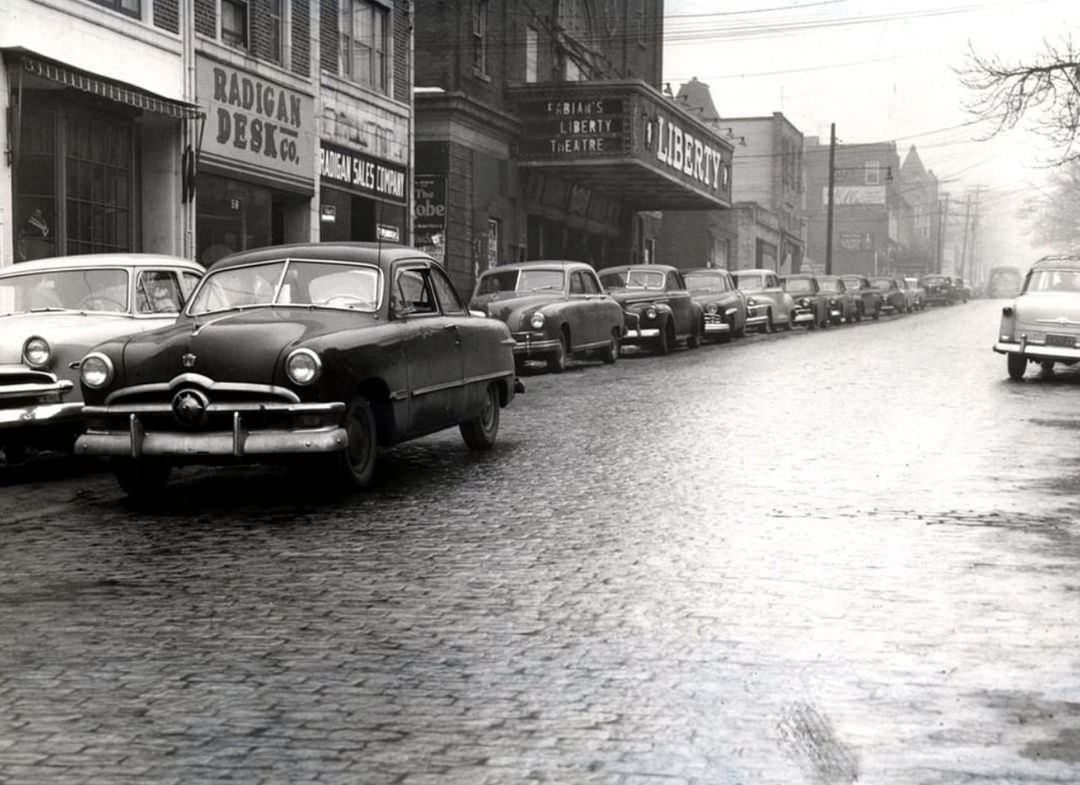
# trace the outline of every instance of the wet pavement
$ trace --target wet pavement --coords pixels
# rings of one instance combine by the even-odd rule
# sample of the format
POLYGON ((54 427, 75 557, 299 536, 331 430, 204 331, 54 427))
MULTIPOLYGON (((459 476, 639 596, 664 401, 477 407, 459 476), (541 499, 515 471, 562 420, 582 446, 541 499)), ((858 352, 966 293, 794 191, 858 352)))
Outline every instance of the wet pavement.
POLYGON ((1070 783, 1080 780, 1080 439, 1080 370, 1007 382, 1004 358, 990 352, 1001 302, 979 301, 856 326, 769 336, 657 358, 625 356, 617 365, 579 364, 561 376, 534 374, 503 418, 499 446, 491 455, 469 455, 455 430, 386 452, 372 490, 333 499, 309 499, 284 472, 259 469, 183 471, 154 511, 133 510, 98 466, 46 459, 0 474, 0 783, 295 783, 724 785, 738 783, 1070 783))

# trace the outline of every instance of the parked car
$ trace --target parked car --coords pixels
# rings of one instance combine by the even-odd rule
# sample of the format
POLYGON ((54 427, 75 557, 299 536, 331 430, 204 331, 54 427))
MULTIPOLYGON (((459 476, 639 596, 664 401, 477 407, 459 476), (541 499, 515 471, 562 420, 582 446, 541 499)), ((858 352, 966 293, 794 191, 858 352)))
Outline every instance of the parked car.
POLYGON ((864 318, 880 319, 884 298, 881 292, 874 288, 866 277, 854 274, 846 274, 839 277, 844 283, 847 291, 853 294, 858 300, 858 312, 855 319, 859 321, 864 318))
POLYGON ((804 324, 810 329, 827 327, 830 323, 828 297, 820 288, 816 278, 810 274, 789 274, 781 277, 781 284, 785 291, 792 297, 794 302, 793 321, 796 325, 804 324))
POLYGON ((609 364, 617 361, 624 324, 622 307, 602 287, 593 268, 584 262, 554 260, 502 265, 482 273, 476 284, 469 307, 506 322, 515 340, 514 354, 519 366, 528 360, 544 360, 551 371, 558 373, 565 370, 568 359, 575 356, 594 355, 609 364))
POLYGON ((884 312, 903 313, 908 310, 908 299, 895 278, 888 276, 874 276, 869 279, 871 285, 881 294, 883 299, 881 307, 884 312))
MULTIPOLYGON (((746 297, 736 286, 731 274, 726 270, 715 268, 696 268, 681 271, 685 282, 693 299, 704 311, 704 332, 703 337, 707 339, 727 341, 734 337, 742 337, 745 333, 748 317, 746 297)), ((758 321, 765 321, 763 312, 758 321)))
POLYGON ((921 278, 919 282, 925 292, 925 302, 929 305, 952 305, 955 299, 950 277, 939 274, 929 274, 921 278))
POLYGON ((972 296, 972 290, 962 277, 954 276, 952 282, 955 300, 966 304, 972 296))
POLYGON ((88 430, 76 442, 77 454, 110 456, 119 483, 131 496, 147 498, 166 483, 173 464, 288 461, 296 464, 313 478, 360 488, 372 479, 378 446, 390 445, 457 425, 468 447, 484 451, 495 445, 501 411, 521 389, 515 377, 512 336, 503 321, 470 314, 445 273, 431 258, 409 247, 371 243, 315 243, 279 246, 234 254, 214 262, 174 326, 100 344, 82 359, 80 371, 88 430))
POLYGON ((817 276, 819 286, 828 299, 829 318, 832 324, 837 325, 845 322, 852 323, 859 318, 861 299, 857 293, 849 291, 844 280, 836 276, 817 276))
POLYGON ((993 351, 1006 355, 1008 376, 1016 381, 1022 378, 1029 362, 1040 363, 1045 371, 1052 371, 1055 363, 1075 364, 1080 358, 1080 256, 1066 255, 1044 257, 1035 263, 1025 278, 1020 292, 1011 304, 1003 307, 998 336, 993 351))
POLYGON ((918 277, 906 277, 901 280, 902 287, 908 299, 909 310, 916 310, 921 311, 925 309, 925 291, 919 283, 918 277))
POLYGON ((82 395, 78 385, 78 362, 93 345, 106 340, 172 323, 203 273, 203 266, 180 258, 145 254, 109 254, 45 258, 18 264, 0 271, 0 444, 9 462, 19 462, 29 447, 69 450, 82 426, 82 395))
POLYGON ((771 270, 756 268, 748 268, 734 271, 732 275, 738 288, 746 295, 748 309, 759 310, 761 305, 765 305, 765 319, 763 328, 767 333, 778 328, 791 330, 793 326, 794 299, 782 287, 779 275, 771 270))
POLYGON ((986 296, 992 298, 1012 298, 1019 294, 1023 281, 1023 277, 1019 268, 1014 266, 995 266, 990 269, 986 289, 986 296))
POLYGON ((647 348, 659 354, 668 354, 680 340, 685 340, 687 347, 693 349, 699 347, 704 331, 704 314, 701 306, 694 302, 679 271, 671 266, 650 264, 605 268, 599 272, 601 283, 623 308, 625 329, 622 343, 647 348))

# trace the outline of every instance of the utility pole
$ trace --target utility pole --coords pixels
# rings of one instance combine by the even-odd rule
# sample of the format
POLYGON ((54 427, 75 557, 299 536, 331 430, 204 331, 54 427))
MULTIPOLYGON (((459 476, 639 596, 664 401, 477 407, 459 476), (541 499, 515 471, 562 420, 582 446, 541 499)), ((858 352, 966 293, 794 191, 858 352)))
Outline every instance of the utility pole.
POLYGON ((968 248, 968 236, 971 213, 972 201, 970 189, 966 195, 965 215, 964 222, 964 230, 962 244, 961 261, 958 273, 959 277, 964 277, 966 272, 968 248))
POLYGON ((976 241, 979 217, 981 192, 983 185, 977 185, 975 190, 973 214, 971 224, 971 254, 972 258, 971 269, 965 273, 973 282, 977 277, 976 270, 976 266, 981 264, 981 259, 978 254, 978 245, 976 241))
POLYGON ((933 272, 940 274, 942 270, 944 250, 947 232, 949 211, 950 197, 948 193, 944 194, 943 214, 940 221, 937 253, 936 268, 933 272))
POLYGON ((825 275, 832 275, 833 233, 834 211, 835 165, 836 131, 836 126, 833 122, 830 127, 830 142, 828 164, 828 196, 827 213, 825 275))

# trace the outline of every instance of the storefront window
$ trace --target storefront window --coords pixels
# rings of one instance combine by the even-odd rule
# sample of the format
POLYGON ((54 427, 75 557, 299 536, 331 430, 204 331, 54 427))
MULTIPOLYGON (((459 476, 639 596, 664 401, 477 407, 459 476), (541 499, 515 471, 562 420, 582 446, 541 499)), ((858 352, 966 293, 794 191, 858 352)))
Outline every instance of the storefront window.
POLYGON ((129 125, 103 122, 98 116, 68 115, 66 125, 66 202, 67 252, 73 254, 124 251, 130 249, 131 217, 131 130, 129 125))
POLYGON ((198 211, 196 233, 199 250, 197 260, 205 266, 230 253, 272 244, 273 206, 271 189, 211 175, 199 175, 197 190, 198 211))
POLYGON ((16 215, 17 225, 15 249, 17 261, 24 261, 56 255, 56 196, 55 115, 50 112, 27 112, 23 113, 22 140, 16 177, 16 215))

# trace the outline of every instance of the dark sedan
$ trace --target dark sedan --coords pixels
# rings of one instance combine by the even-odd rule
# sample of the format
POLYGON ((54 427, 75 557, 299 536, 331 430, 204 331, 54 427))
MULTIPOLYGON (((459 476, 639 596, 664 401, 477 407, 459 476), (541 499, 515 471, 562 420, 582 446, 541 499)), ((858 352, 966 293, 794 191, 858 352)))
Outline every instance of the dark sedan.
POLYGON ((697 268, 682 271, 683 277, 693 299, 704 310, 704 339, 726 341, 734 337, 742 337, 745 333, 748 315, 746 297, 736 286, 731 274, 726 270, 714 268, 697 268))
POLYGON ((562 372, 571 356, 594 354, 608 364, 615 363, 618 357, 624 322, 622 307, 604 291, 593 268, 586 263, 570 261, 534 261, 525 263, 498 266, 485 272, 478 280, 469 307, 506 322, 515 340, 514 353, 519 364, 535 359, 546 361, 549 371, 562 372))
POLYGON ((500 408, 510 403, 516 391, 512 336, 501 321, 470 315, 439 264, 412 248, 364 243, 284 245, 236 254, 216 261, 173 326, 101 344, 83 358, 80 370, 88 431, 75 444, 78 454, 110 456, 120 485, 133 496, 146 498, 166 483, 173 464, 294 461, 313 478, 362 488, 372 477, 378 446, 390 445, 457 425, 470 449, 491 449, 498 433, 500 408))
POLYGON ((864 317, 876 320, 880 318, 884 299, 881 293, 871 285, 868 279, 862 275, 850 274, 839 276, 844 283, 847 291, 851 293, 857 298, 858 312, 856 318, 857 322, 864 317))
POLYGON ((956 298, 951 279, 946 276, 938 274, 931 274, 920 278, 919 283, 925 291, 924 301, 928 304, 935 305, 950 305, 954 303, 956 298))
POLYGON ((685 340, 687 347, 692 349, 699 347, 704 331, 704 316, 701 306, 694 302, 680 273, 676 268, 664 265, 635 265, 607 268, 600 271, 600 281, 621 306, 624 312, 625 329, 623 342, 648 348, 659 354, 667 354, 681 340, 685 340))
POLYGON ((814 275, 801 273, 782 276, 781 280, 784 291, 790 295, 795 303, 792 320, 796 325, 805 324, 810 330, 819 327, 826 327, 830 324, 828 297, 821 289, 814 275))
POLYGON ((903 313, 908 310, 908 298, 898 281, 890 276, 874 276, 869 279, 871 284, 882 296, 882 308, 884 312, 903 313))

